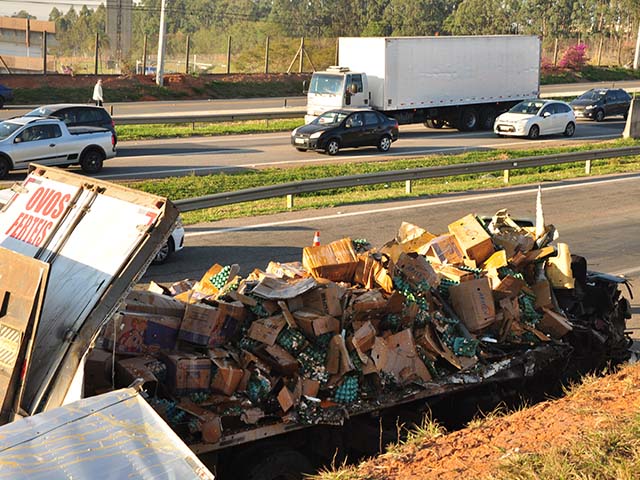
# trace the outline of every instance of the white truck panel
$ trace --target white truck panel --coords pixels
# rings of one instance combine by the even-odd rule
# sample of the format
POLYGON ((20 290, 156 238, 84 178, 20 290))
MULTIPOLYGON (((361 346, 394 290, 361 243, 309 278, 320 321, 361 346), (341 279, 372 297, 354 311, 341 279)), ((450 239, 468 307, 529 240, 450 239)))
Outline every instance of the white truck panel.
POLYGON ((540 42, 536 36, 506 36, 499 36, 357 38, 346 37, 339 39, 339 64, 355 72, 366 72, 369 79, 372 107, 386 111, 404 109, 496 102, 536 97, 539 92, 540 42))
MULTIPOLYGON (((0 212, 0 225, 3 225, 0 246, 43 261, 50 264, 48 286, 34 342, 33 355, 27 374, 23 400, 27 412, 36 411, 44 392, 58 372, 70 346, 81 343, 77 338, 87 321, 99 316, 98 310, 107 311, 114 307, 112 298, 119 295, 117 288, 131 288, 131 281, 124 278, 124 272, 133 264, 143 245, 160 246, 164 240, 157 238, 177 219, 177 211, 171 211, 172 218, 167 216, 167 203, 164 199, 100 182, 100 186, 82 182, 82 177, 37 167, 21 185, 14 188, 15 194, 0 212)), ((155 250, 144 248, 149 260, 155 255, 155 250)), ((69 385, 58 393, 63 398, 69 385)), ((136 277, 143 273, 138 266, 135 270, 136 277)), ((68 370, 70 383, 75 370, 68 370)), ((85 335, 90 338, 93 333, 90 328, 85 335)))

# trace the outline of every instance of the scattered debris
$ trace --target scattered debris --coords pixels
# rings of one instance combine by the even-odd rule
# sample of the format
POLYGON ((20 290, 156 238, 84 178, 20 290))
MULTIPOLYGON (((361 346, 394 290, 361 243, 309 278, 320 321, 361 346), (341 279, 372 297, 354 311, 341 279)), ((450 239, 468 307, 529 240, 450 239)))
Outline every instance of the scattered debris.
MULTIPOLYGON (((573 262, 567 246, 551 247, 558 233, 553 226, 521 227, 502 209, 487 224, 470 214, 450 224, 447 233, 437 234, 403 222, 396 238, 378 249, 363 240, 341 239, 328 244, 305 247, 301 263, 270 263, 264 271, 257 269, 242 279, 237 265, 211 267, 199 281, 185 280, 165 288, 152 287, 161 293, 133 291, 100 337, 101 347, 116 352, 116 384, 126 387, 134 378, 143 377, 152 406, 176 429, 206 443, 217 443, 227 429, 247 428, 267 422, 340 424, 351 414, 372 409, 386 401, 402 400, 430 387, 483 381, 514 360, 529 368, 536 358, 569 346, 564 337, 579 333, 584 339, 588 332, 622 360, 629 340, 617 334, 612 322, 596 322, 602 313, 585 301, 594 282, 577 256, 573 262), (572 272, 572 263, 584 267, 572 272)), ((605 290, 611 303, 619 302, 617 283, 605 290)))

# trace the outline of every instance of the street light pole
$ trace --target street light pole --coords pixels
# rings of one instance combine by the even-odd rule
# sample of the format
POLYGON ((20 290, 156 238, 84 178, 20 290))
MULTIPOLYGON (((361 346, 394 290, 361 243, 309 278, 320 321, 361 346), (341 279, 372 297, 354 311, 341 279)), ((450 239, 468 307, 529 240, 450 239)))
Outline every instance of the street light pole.
POLYGON ((163 86, 164 61, 165 39, 165 32, 166 28, 165 23, 165 8, 166 0, 162 0, 161 5, 161 11, 159 32, 158 49, 157 58, 156 81, 157 86, 163 86))

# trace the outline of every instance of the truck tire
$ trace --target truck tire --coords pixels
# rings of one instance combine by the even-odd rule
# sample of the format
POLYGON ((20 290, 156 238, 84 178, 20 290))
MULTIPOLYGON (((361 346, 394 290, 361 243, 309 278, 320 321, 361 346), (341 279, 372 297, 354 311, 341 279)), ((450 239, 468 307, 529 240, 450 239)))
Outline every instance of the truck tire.
POLYGON ((104 153, 94 148, 84 151, 81 157, 80 162, 81 167, 84 172, 90 174, 94 174, 100 172, 102 168, 105 157, 104 153))
POLYGON ((473 131, 478 127, 479 123, 479 116, 476 108, 466 107, 462 109, 459 118, 457 128, 461 131, 473 131))
POLYGON ((594 119, 596 122, 600 122, 604 120, 605 116, 605 114, 603 110, 602 109, 598 109, 595 114, 594 119))
POLYGON ((387 135, 383 135, 385 136, 381 137, 378 143, 377 147, 378 151, 382 152, 386 152, 390 149, 392 142, 391 138, 387 135))
POLYGON ((479 128, 482 130, 493 130, 494 123, 497 115, 495 109, 489 107, 482 110, 480 116, 480 121, 479 128))
POLYGON ((538 126, 536 125, 532 125, 528 133, 528 138, 533 140, 538 139, 540 134, 540 130, 538 126))
POLYGON ((0 157, 0 179, 2 179, 6 178, 11 169, 11 163, 8 159, 4 157, 0 157))
POLYGON ((286 450, 274 451, 268 454, 249 467, 246 476, 246 480, 302 480, 305 473, 311 473, 313 469, 310 463, 304 455, 294 450, 286 450))
POLYGON ((338 139, 332 138, 327 143, 325 148, 325 152, 329 155, 334 156, 339 152, 340 146, 338 139))
POLYGON ((445 123, 445 122, 438 119, 429 119, 424 122, 425 127, 436 129, 440 129, 444 127, 445 123))

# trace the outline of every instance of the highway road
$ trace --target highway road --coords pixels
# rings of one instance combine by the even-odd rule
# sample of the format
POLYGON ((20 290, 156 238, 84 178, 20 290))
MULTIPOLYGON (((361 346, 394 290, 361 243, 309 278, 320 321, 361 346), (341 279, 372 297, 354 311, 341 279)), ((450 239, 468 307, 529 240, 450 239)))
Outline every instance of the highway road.
MULTIPOLYGON (((302 248, 311 244, 315 230, 320 232, 321 242, 326 243, 348 236, 354 239, 365 238, 377 247, 394 238, 401 221, 412 222, 434 233, 446 232, 448 224, 469 213, 492 214, 500 208, 506 208, 515 216, 534 218, 537 186, 522 186, 482 192, 468 192, 413 200, 357 205, 223 221, 186 227, 186 249, 176 254, 166 265, 151 266, 142 281, 147 282, 151 280, 167 284, 187 278, 199 279, 213 263, 227 264, 238 263, 241 267, 241 275, 247 275, 254 268, 265 268, 271 259, 282 262, 301 261, 302 248)), ((627 276, 633 282, 634 292, 633 306, 635 333, 640 333, 640 205, 640 173, 557 182, 546 182, 542 187, 542 200, 546 223, 555 225, 559 232, 559 240, 568 244, 572 253, 586 256, 590 269, 627 276)))
MULTIPOLYGON (((158 115, 170 113, 175 114, 200 114, 221 112, 250 110, 258 108, 263 109, 275 109, 289 107, 302 107, 306 105, 306 97, 301 95, 290 97, 208 100, 164 101, 142 102, 108 103, 104 106, 109 109, 113 108, 113 115, 117 117, 148 115, 158 115)), ((626 89, 631 92, 640 90, 640 81, 631 81, 605 82, 596 82, 573 84, 565 84, 545 85, 541 86, 541 96, 548 97, 561 97, 576 96, 591 88, 614 86, 626 89)), ((16 106, 9 105, 4 110, 0 110, 0 119, 18 115, 30 110, 16 106)), ((104 94, 108 100, 108 90, 104 94)))
POLYGON ((226 172, 242 169, 315 165, 324 163, 378 161, 396 158, 407 158, 435 154, 451 154, 467 151, 500 148, 540 148, 558 144, 577 145, 590 140, 601 140, 619 137, 624 129, 624 120, 612 118, 600 123, 579 120, 575 137, 553 136, 534 141, 518 138, 498 137, 491 132, 476 132, 462 133, 452 129, 430 130, 420 125, 401 126, 400 138, 386 155, 378 152, 376 148, 344 149, 336 157, 314 152, 298 152, 291 146, 289 132, 267 134, 161 140, 119 143, 118 157, 105 163, 105 168, 99 176, 105 179, 115 180, 172 176, 226 172))
MULTIPOLYGON (((335 157, 315 152, 298 152, 291 146, 289 132, 265 134, 218 136, 125 142, 118 142, 118 157, 106 161, 104 169, 97 177, 113 181, 188 175, 194 174, 199 175, 259 168, 303 166, 327 163, 377 161, 399 158, 418 157, 433 154, 453 154, 468 151, 501 148, 515 149, 547 147, 553 145, 579 145, 586 141, 612 139, 620 136, 624 128, 624 121, 620 118, 611 118, 599 123, 586 120, 578 121, 575 137, 569 138, 559 135, 546 137, 533 141, 522 138, 498 137, 490 131, 461 133, 453 129, 429 129, 421 125, 400 126, 400 138, 386 154, 379 153, 375 147, 343 150, 335 157)), ((9 174, 4 184, 22 180, 27 172, 18 170, 9 174)), ((71 171, 80 171, 78 167, 72 167, 71 171)))

